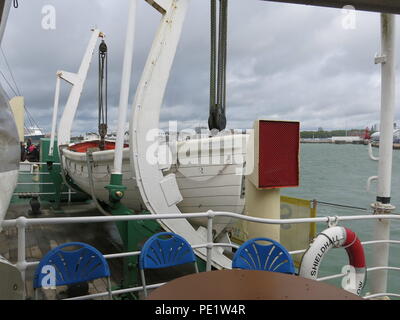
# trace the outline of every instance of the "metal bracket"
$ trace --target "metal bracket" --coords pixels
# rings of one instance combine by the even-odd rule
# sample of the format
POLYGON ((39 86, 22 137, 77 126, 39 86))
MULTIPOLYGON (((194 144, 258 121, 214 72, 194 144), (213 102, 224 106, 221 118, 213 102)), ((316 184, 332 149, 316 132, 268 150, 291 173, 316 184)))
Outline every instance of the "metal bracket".
POLYGON ((392 214, 396 207, 391 204, 385 204, 378 202, 374 202, 376 203, 372 203, 371 206, 374 210, 373 214, 375 215, 380 214, 392 214))
POLYGON ((387 58, 386 55, 378 55, 378 53, 375 57, 374 62, 375 60, 375 64, 383 64, 387 62, 387 58))
POLYGON ((373 154, 372 145, 370 140, 368 143, 368 151, 370 159, 374 161, 379 161, 379 157, 375 157, 373 154))
POLYGON ((370 191, 371 182, 375 180, 378 180, 378 176, 372 176, 368 178, 367 182, 367 186, 366 188, 367 192, 371 192, 370 191))
POLYGON ((163 15, 165 15, 166 14, 166 10, 156 2, 153 0, 144 0, 160 13, 163 15))
POLYGON ((328 226, 329 228, 334 227, 336 227, 338 223, 338 216, 334 216, 334 217, 329 216, 327 217, 328 219, 328 226))

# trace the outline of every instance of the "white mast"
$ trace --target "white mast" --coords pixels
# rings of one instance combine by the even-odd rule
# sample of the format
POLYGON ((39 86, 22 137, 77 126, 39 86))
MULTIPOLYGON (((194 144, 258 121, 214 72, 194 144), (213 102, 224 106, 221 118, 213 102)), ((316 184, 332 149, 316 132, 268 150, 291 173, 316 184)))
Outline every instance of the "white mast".
MULTIPOLYGON (((389 214, 396 208, 390 204, 391 190, 392 161, 393 147, 393 128, 394 118, 396 85, 395 70, 396 65, 395 60, 395 16, 392 14, 385 14, 381 13, 382 52, 381 57, 378 57, 376 61, 382 63, 381 105, 380 124, 381 122, 379 149, 378 186, 376 202, 372 205, 375 211, 374 214, 389 214)), ((389 244, 385 243, 375 245, 373 253, 373 266, 378 267, 388 267, 389 257, 389 244)), ((371 280, 371 287, 372 293, 378 293, 387 292, 387 270, 374 271, 371 280)), ((374 238, 377 240, 390 240, 390 220, 377 220, 374 227, 374 238)))

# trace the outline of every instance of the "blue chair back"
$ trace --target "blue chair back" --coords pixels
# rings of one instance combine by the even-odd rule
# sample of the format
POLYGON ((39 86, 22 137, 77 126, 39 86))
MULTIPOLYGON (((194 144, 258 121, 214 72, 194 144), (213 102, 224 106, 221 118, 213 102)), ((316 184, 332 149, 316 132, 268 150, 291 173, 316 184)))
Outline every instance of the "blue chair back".
POLYGON ((55 269, 56 286, 68 285, 92 280, 105 277, 110 277, 110 272, 108 264, 102 254, 95 248, 87 244, 79 242, 70 242, 56 247, 45 255, 40 262, 35 272, 33 285, 35 289, 42 287, 42 280, 49 274, 42 273, 43 267, 50 265, 55 269), (78 249, 70 250, 65 250, 69 247, 78 247, 78 249))
POLYGON ((289 253, 280 243, 268 238, 255 238, 249 240, 242 244, 236 252, 232 261, 232 267, 236 268, 254 270, 259 270, 293 274, 295 273, 295 269, 293 261, 289 253), (269 242, 265 245, 256 242, 269 242))
POLYGON ((139 269, 154 269, 170 267, 192 262, 195 263, 196 261, 195 255, 189 243, 182 237, 176 234, 168 232, 161 232, 150 237, 143 246, 139 260, 139 269))

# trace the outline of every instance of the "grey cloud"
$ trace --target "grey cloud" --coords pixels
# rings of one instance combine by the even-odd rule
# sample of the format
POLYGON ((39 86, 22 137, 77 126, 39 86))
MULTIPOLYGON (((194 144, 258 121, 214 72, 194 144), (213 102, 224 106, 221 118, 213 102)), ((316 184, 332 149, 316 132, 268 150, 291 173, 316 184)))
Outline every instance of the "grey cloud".
MULTIPOLYGON (((252 121, 259 117, 302 121, 302 129, 358 127, 369 126, 378 122, 380 98, 380 67, 373 64, 374 54, 379 51, 379 15, 365 12, 357 14, 357 30, 344 30, 340 25, 341 11, 336 9, 319 8, 254 1, 231 0, 229 23, 227 110, 229 127, 247 128, 252 126, 252 121)), ((105 32, 110 52, 109 87, 109 125, 115 130, 127 16, 128 0, 92 0, 21 0, 19 10, 12 10, 2 46, 8 58, 21 91, 25 96, 30 111, 38 123, 48 131, 50 127, 55 84, 55 72, 60 69, 76 72, 78 68, 90 36, 90 28, 96 26, 105 32), (41 7, 46 4, 54 5, 57 11, 57 30, 47 32, 41 28, 41 7)), ((208 110, 209 62, 209 1, 193 0, 188 15, 165 97, 160 121, 163 127, 170 120, 178 120, 182 127, 207 125, 208 110)), ((131 101, 160 17, 154 10, 143 1, 138 6, 139 13, 136 37, 136 49, 132 79, 131 101)), ((94 57, 79 107, 74 128, 76 134, 97 130, 97 58, 94 57)), ((65 102, 69 89, 68 85, 63 85, 62 101, 65 102)), ((0 60, 0 69, 6 73, 4 61, 0 60)), ((400 119, 400 113, 397 107, 396 119, 400 119)))

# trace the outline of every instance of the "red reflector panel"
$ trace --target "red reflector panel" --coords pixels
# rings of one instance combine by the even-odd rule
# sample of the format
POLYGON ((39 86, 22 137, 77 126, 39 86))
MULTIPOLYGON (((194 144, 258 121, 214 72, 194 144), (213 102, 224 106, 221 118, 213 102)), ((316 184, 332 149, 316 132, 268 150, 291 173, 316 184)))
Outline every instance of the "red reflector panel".
POLYGON ((268 188, 295 187, 299 186, 299 132, 300 126, 299 122, 265 121, 261 120, 259 124, 259 188, 268 188))

